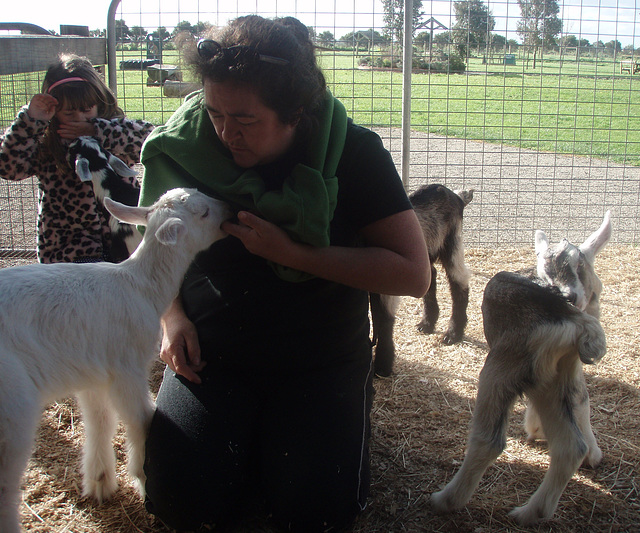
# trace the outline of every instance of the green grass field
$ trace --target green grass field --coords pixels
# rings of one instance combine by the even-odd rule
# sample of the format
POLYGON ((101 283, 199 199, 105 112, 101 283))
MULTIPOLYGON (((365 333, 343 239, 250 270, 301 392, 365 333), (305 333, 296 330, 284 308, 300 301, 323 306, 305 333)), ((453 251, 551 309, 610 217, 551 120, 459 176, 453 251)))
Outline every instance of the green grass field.
MULTIPOLYGON (((436 74, 414 73, 412 77, 411 124, 413 129, 447 136, 509 145, 537 150, 591 156, 637 165, 640 153, 640 76, 621 75, 616 73, 617 64, 601 62, 544 62, 534 70, 524 66, 484 65, 479 58, 471 62, 465 74, 436 74)), ((355 120, 365 124, 401 124, 402 73, 396 72, 365 71, 354 69, 352 58, 344 58, 344 63, 332 61, 333 70, 325 70, 335 95, 352 104, 351 111, 355 120)))

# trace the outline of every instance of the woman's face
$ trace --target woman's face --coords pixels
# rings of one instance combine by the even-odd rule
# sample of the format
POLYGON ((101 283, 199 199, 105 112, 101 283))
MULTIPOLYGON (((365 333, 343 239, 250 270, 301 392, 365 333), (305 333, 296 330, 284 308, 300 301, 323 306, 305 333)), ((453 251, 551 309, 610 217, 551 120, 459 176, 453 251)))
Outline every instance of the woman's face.
POLYGON ((250 87, 230 82, 214 82, 206 80, 204 84, 205 103, 211 121, 220 140, 229 149, 236 164, 244 169, 272 162, 283 156, 291 148, 295 135, 295 125, 282 123, 274 110, 264 105, 256 93, 250 87))
POLYGON ((60 124, 63 125, 69 124, 75 122, 88 122, 89 120, 98 117, 98 112, 97 105, 84 109, 69 109, 66 103, 56 112, 55 116, 60 124))

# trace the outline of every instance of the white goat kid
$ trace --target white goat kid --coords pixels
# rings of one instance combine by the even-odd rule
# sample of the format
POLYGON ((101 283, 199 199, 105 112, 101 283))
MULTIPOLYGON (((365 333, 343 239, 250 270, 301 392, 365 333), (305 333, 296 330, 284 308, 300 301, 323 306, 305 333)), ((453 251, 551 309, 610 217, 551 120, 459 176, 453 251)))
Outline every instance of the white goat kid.
POLYGON ((0 532, 15 533, 20 531, 18 509, 20 479, 28 462, 42 407, 54 399, 77 393, 86 431, 83 459, 83 494, 101 501, 109 497, 117 488, 114 451, 111 443, 116 427, 115 409, 125 423, 129 448, 129 471, 142 495, 144 491, 144 443, 154 407, 148 388, 149 365, 158 352, 160 333, 160 317, 175 297, 188 267, 197 253, 226 235, 219 226, 231 215, 226 205, 192 189, 175 189, 168 192, 149 208, 130 207, 105 199, 106 207, 123 222, 147 226, 143 241, 130 258, 120 264, 106 263, 78 264, 36 264, 0 270, 0 471, 0 532))
POLYGON ((610 215, 608 211, 600 228, 578 248, 565 240, 552 247, 543 231, 536 232, 537 276, 500 272, 491 279, 486 286, 482 306, 485 334, 490 350, 479 378, 477 398, 464 460, 460 470, 443 490, 432 495, 431 502, 435 512, 448 512, 463 507, 470 499, 485 471, 502 452, 506 444, 506 430, 510 413, 518 396, 526 395, 529 401, 524 424, 530 440, 547 437, 551 463, 542 483, 526 504, 511 511, 510 515, 522 525, 529 525, 552 516, 568 482, 584 460, 594 468, 603 456, 591 429, 589 399, 581 363, 594 364, 604 356, 606 349, 605 335, 599 321, 599 296, 603 286, 594 271, 594 258, 611 236, 610 215))

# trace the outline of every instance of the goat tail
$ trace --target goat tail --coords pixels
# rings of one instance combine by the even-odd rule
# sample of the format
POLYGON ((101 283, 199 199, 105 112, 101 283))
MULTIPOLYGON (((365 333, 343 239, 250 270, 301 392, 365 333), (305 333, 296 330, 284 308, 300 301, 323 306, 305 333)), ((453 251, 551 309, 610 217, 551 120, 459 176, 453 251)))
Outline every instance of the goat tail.
POLYGON ((536 373, 544 382, 553 378, 558 368, 558 362, 564 357, 571 354, 586 364, 594 364, 602 358, 606 351, 606 340, 604 331, 599 321, 586 313, 577 311, 566 319, 558 323, 546 323, 537 327, 530 335, 527 346, 528 351, 532 354, 536 373))
POLYGON ((584 312, 580 314, 581 331, 578 338, 578 353, 581 361, 585 364, 594 364, 601 360, 606 352, 606 337, 603 329, 598 319, 584 312))

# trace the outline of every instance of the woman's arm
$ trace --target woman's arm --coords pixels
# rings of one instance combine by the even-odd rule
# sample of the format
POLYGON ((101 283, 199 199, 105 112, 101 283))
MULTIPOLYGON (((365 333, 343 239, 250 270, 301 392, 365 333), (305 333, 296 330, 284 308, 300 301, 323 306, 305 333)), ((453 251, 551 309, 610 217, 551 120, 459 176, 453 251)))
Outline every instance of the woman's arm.
POLYGON ((361 231, 365 243, 364 247, 350 247, 330 246, 320 248, 292 241, 282 229, 248 212, 240 212, 238 216, 240 224, 225 222, 222 228, 230 234, 240 239, 249 251, 266 259, 282 265, 309 273, 315 276, 371 292, 394 295, 423 296, 429 288, 431 271, 425 241, 417 218, 413 210, 405 210, 365 226, 361 231))

